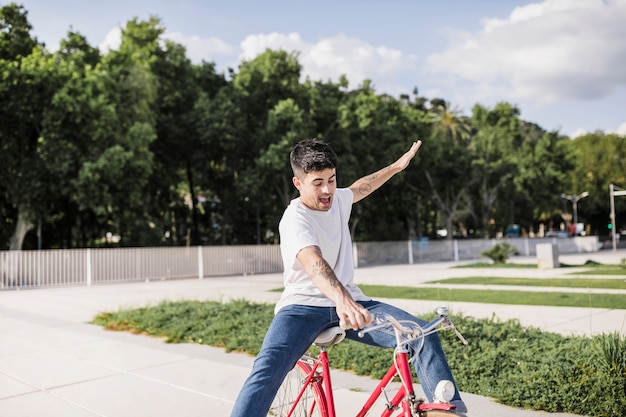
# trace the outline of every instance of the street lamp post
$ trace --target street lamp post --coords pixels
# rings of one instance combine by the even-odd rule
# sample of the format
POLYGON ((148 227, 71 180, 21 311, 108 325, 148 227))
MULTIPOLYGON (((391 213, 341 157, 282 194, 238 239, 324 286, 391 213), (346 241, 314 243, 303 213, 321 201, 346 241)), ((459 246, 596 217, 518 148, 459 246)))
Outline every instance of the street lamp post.
POLYGON ((616 241, 616 228, 615 209, 614 196, 626 196, 626 191, 618 187, 611 183, 609 186, 610 192, 610 213, 611 223, 612 241, 613 251, 616 251, 617 244, 616 241))
POLYGON ((561 194, 561 198, 566 199, 572 202, 573 210, 573 222, 575 225, 578 223, 577 208, 578 201, 583 198, 588 196, 590 192, 586 191, 578 195, 575 195, 561 194))

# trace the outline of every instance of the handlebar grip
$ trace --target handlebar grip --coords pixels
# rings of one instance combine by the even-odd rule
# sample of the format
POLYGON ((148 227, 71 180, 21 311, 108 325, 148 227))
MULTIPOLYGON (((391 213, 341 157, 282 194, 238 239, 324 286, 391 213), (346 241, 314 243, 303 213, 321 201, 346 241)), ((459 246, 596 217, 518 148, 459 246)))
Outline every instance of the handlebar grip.
POLYGON ((339 325, 339 327, 343 330, 347 330, 352 329, 352 324, 348 321, 340 320, 339 325))

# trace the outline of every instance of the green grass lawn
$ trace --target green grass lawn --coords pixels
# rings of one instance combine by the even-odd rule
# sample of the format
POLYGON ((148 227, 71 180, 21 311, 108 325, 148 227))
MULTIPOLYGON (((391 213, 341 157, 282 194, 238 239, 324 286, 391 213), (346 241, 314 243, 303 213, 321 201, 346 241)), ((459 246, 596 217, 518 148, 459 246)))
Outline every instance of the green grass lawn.
POLYGON ((579 275, 605 275, 622 276, 626 276, 626 269, 621 267, 605 265, 601 267, 597 267, 583 271, 577 272, 574 274, 579 275))
MULTIPOLYGON (((621 265, 605 264, 601 264, 591 261, 589 261, 582 265, 559 264, 561 268, 587 268, 586 270, 573 273, 571 274, 582 275, 605 275, 626 276, 626 267, 621 265)), ((462 265, 455 266, 452 268, 479 268, 502 269, 537 269, 537 264, 530 264, 510 263, 498 264, 487 262, 478 262, 462 265)))
POLYGON ((453 266, 452 268, 481 268, 518 269, 522 268, 531 269, 537 269, 537 264, 506 263, 477 262, 476 263, 472 263, 453 266))
POLYGON ((534 305, 601 308, 618 309, 626 309, 626 295, 620 294, 583 293, 561 292, 548 291, 544 292, 490 290, 474 289, 452 289, 448 287, 434 288, 395 286, 369 285, 359 285, 366 295, 375 298, 388 298, 434 300, 453 302, 469 302, 516 305, 534 305))
POLYGON ((600 279, 578 278, 547 278, 543 279, 531 278, 488 277, 480 276, 468 276, 470 277, 452 278, 430 281, 428 283, 455 284, 492 285, 509 285, 522 286, 545 287, 582 288, 599 289, 626 289, 626 279, 612 279, 604 278, 600 279))

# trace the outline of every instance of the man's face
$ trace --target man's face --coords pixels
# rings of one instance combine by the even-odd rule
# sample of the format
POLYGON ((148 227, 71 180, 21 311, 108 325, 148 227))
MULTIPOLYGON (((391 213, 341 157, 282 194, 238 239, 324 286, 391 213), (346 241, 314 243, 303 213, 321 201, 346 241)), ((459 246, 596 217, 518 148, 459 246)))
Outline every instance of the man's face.
POLYGON ((336 169, 326 169, 322 171, 315 171, 305 174, 303 178, 294 177, 293 182, 296 188, 299 190, 302 203, 311 210, 324 211, 330 210, 333 198, 336 188, 336 169))

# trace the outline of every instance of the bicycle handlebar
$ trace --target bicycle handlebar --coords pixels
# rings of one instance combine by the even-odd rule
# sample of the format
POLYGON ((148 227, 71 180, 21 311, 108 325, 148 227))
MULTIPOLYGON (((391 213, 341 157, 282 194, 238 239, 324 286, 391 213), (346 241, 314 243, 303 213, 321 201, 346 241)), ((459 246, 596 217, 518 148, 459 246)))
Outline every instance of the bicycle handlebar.
POLYGON ((438 307, 436 312, 439 316, 422 327, 412 321, 400 321, 389 315, 374 318, 376 323, 364 328, 358 332, 358 336, 362 338, 368 333, 385 327, 392 326, 399 341, 403 335, 409 339, 402 341, 405 343, 415 339, 419 339, 442 330, 453 330, 455 334, 465 346, 469 343, 456 328, 449 317, 447 308, 443 307, 438 307))

